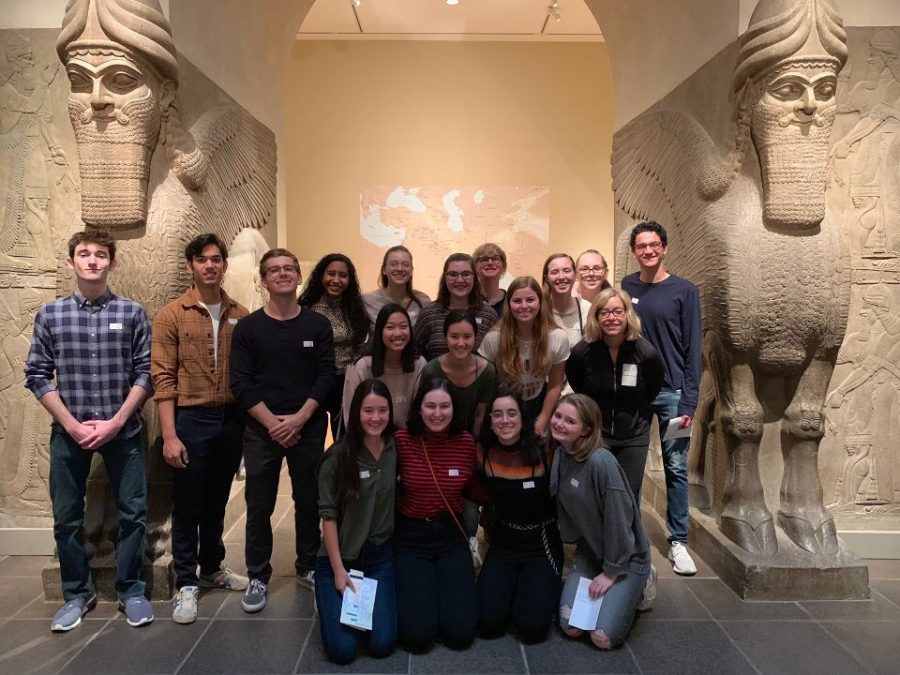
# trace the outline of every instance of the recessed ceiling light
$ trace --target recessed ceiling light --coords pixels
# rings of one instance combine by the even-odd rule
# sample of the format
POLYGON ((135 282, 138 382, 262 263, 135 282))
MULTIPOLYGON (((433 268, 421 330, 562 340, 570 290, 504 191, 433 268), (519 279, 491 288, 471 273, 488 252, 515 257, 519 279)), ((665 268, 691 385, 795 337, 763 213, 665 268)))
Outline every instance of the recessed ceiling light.
POLYGON ((459 4, 459 0, 445 0, 446 4, 451 6, 455 6, 459 4))

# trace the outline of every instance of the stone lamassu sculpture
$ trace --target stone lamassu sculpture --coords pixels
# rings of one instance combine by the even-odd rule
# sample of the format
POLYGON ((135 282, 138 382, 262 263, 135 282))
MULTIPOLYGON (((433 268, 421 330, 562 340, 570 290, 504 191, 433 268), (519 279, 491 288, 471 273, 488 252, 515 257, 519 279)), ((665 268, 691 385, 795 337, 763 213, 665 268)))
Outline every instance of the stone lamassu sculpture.
MULTIPOLYGON (((151 315, 191 283, 183 259, 184 245, 201 232, 214 232, 229 243, 244 229, 262 229, 274 211, 275 185, 275 147, 273 134, 236 105, 224 104, 209 108, 187 131, 180 116, 179 67, 170 26, 157 0, 68 0, 56 49, 70 81, 68 108, 78 150, 82 197, 81 217, 86 227, 110 230, 118 240, 119 271, 111 281, 115 292, 143 303, 151 315)), ((148 456, 150 489, 147 535, 149 559, 156 560, 166 552, 170 509, 168 472, 160 458, 155 409, 149 404, 145 418, 151 446, 148 456)), ((86 538, 99 558, 112 552, 115 525, 104 508, 106 488, 99 472, 89 484, 86 538)))
POLYGON ((715 420, 696 419, 698 429, 710 424, 714 432, 706 438, 707 474, 721 532, 748 552, 772 556, 779 548, 775 519, 769 509, 759 461, 764 422, 780 421, 780 448, 783 464, 776 519, 782 530, 801 550, 818 555, 839 552, 833 520, 825 508, 817 464, 818 447, 825 430, 824 399, 847 322, 849 278, 837 228, 824 207, 829 133, 834 119, 837 75, 847 58, 846 35, 832 0, 760 0, 743 37, 733 79, 734 107, 732 147, 722 151, 694 119, 680 112, 664 109, 643 114, 616 135, 613 151, 613 185, 618 206, 633 219, 654 219, 670 226, 678 245, 672 246, 667 266, 700 286, 704 316, 705 389, 713 392, 713 402, 697 412, 712 411, 715 420))

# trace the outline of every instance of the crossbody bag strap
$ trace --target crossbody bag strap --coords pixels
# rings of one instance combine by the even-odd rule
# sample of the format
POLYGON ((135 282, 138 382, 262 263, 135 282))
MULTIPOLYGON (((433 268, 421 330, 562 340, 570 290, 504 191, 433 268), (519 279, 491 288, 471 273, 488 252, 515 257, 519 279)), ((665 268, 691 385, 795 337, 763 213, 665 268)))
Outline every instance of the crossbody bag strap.
POLYGON ((438 491, 448 512, 457 526, 466 541, 469 539, 459 520, 451 507, 438 481, 429 457, 426 445, 423 437, 422 442, 423 453, 425 457, 428 467, 438 491))

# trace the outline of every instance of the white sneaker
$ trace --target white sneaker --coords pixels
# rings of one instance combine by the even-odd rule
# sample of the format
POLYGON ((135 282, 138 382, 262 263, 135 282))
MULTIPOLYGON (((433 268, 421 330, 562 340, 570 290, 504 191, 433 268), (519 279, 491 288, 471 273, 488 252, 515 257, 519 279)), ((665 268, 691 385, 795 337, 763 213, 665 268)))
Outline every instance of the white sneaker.
POLYGON ((670 547, 668 554, 668 559, 673 562, 673 571, 677 574, 684 576, 691 576, 696 574, 697 570, 696 566, 688 551, 686 546, 680 542, 673 542, 670 547))
POLYGON ((182 624, 189 624, 196 621, 198 613, 198 600, 199 590, 197 586, 183 586, 177 593, 175 597, 172 618, 175 623, 182 624))
POLYGON ((655 566, 651 562, 651 567, 641 599, 638 604, 636 609, 639 611, 646 611, 650 609, 657 594, 657 586, 658 572, 655 566))

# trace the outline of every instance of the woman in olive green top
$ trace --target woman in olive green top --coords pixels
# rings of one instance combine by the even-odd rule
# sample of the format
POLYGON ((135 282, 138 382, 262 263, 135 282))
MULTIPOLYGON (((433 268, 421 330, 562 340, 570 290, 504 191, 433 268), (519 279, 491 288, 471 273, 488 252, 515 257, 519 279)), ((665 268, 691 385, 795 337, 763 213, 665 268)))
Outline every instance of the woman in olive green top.
POLYGON ((394 651, 397 632, 396 601, 393 555, 391 542, 394 526, 394 502, 396 479, 396 456, 393 438, 393 413, 390 392, 381 381, 369 379, 360 383, 353 394, 345 436, 326 452, 319 467, 319 513, 322 520, 323 543, 316 562, 315 589, 323 645, 329 660, 339 664, 349 663, 355 658, 360 640, 365 635, 369 654, 376 658, 386 657, 394 651), (339 623, 344 589, 356 590, 349 576, 349 569, 359 570, 367 577, 377 580, 371 631, 364 632, 339 623))

